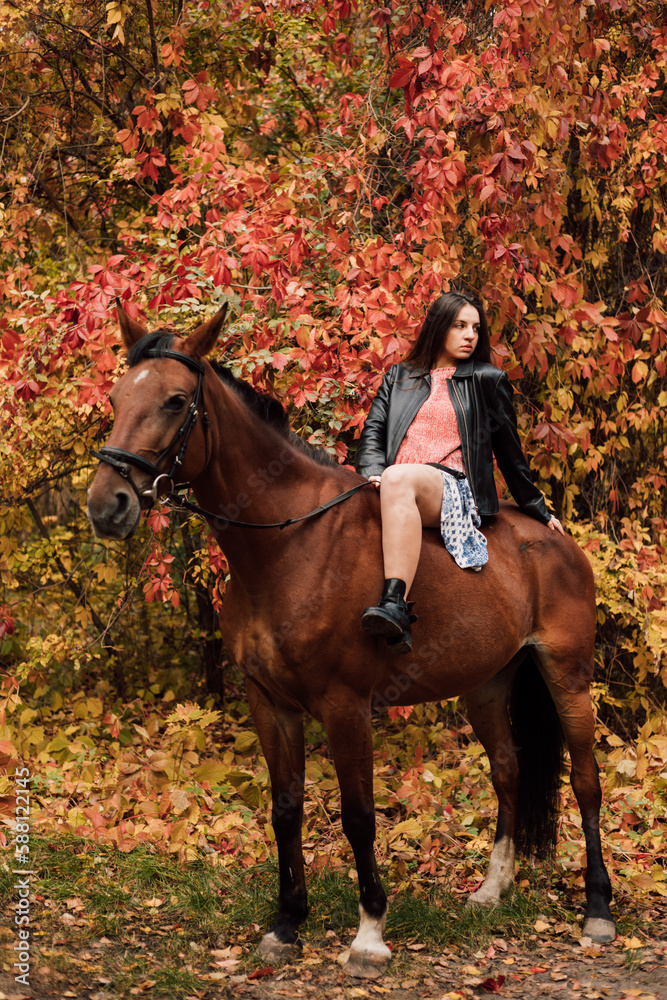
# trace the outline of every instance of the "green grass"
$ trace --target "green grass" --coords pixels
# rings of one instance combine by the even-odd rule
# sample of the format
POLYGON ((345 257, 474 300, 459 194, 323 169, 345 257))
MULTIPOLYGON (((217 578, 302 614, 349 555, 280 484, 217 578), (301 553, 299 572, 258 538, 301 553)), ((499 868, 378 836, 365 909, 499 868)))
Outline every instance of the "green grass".
MULTIPOLYGON (((210 948, 241 944, 239 971, 250 971, 258 962, 251 956, 261 932, 269 927, 275 915, 278 877, 275 861, 250 869, 218 867, 205 856, 184 866, 172 857, 140 847, 127 854, 79 838, 45 838, 33 837, 33 889, 44 901, 34 915, 41 934, 37 942, 53 967, 86 981, 85 954, 103 937, 109 941, 93 957, 111 984, 103 987, 119 997, 131 997, 130 991, 146 980, 152 980, 151 996, 181 998, 211 986, 197 977, 209 972, 210 948), (67 959, 63 952, 63 917, 73 896, 83 904, 68 907, 79 922, 67 926, 67 959)), ((465 908, 465 898, 416 873, 408 884, 391 891, 386 936, 392 943, 399 967, 410 956, 404 946, 419 943, 432 953, 447 948, 470 954, 488 945, 493 937, 511 938, 528 945, 537 916, 543 913, 557 921, 573 922, 583 903, 583 894, 574 897, 553 890, 557 880, 547 865, 518 873, 530 878, 531 886, 527 891, 511 890, 501 906, 491 911, 465 908)), ((308 877, 310 914, 301 929, 303 939, 317 949, 325 944, 327 931, 334 931, 345 946, 358 922, 358 887, 345 868, 325 869, 308 877)), ((13 882, 7 858, 0 866, 0 883, 9 899, 13 882)), ((627 914, 621 923, 625 934, 637 929, 637 914, 627 914)), ((629 964, 637 962, 636 952, 625 956, 629 964)), ((4 932, 8 939, 12 932, 8 916, 4 932)))
POLYGON ((17 877, 13 875, 14 863, 14 855, 9 853, 6 856, 7 859, 4 864, 0 863, 0 903, 7 904, 11 898, 14 890, 13 888, 17 877))
POLYGON ((195 990, 200 985, 200 981, 195 975, 180 969, 167 969, 156 972, 153 978, 156 980, 153 990, 156 994, 176 998, 191 996, 195 990))
MULTIPOLYGON (((35 870, 39 873, 33 883, 41 895, 64 908, 65 899, 80 897, 93 934, 120 935, 130 913, 145 924, 155 920, 186 925, 191 939, 209 943, 220 935, 231 937, 254 926, 269 927, 275 912, 278 878, 276 862, 247 869, 214 867, 205 857, 183 866, 171 857, 140 847, 125 855, 109 847, 69 837, 33 840, 35 870), (162 906, 146 908, 147 899, 164 898, 162 906)), ((409 887, 392 895, 386 934, 407 941, 419 940, 431 948, 453 943, 469 947, 500 932, 518 936, 529 933, 538 913, 549 912, 560 920, 573 918, 568 906, 554 905, 540 889, 510 892, 502 906, 490 912, 464 908, 462 899, 421 876, 415 876, 409 887)), ((344 871, 326 869, 308 877, 310 914, 302 929, 304 936, 322 937, 328 929, 343 933, 358 923, 358 889, 344 871)), ((0 869, 0 876, 10 892, 13 879, 0 869)))

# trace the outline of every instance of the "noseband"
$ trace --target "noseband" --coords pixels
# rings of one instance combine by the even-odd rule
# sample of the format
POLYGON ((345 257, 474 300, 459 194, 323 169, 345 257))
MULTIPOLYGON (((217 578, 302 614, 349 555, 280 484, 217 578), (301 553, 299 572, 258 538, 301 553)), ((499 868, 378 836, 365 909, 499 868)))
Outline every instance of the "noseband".
MULTIPOLYGON (((128 482, 137 496, 143 509, 149 509, 156 503, 161 492, 168 492, 173 489, 175 477, 183 461, 190 436, 199 418, 198 404, 203 397, 204 366, 201 362, 183 353, 171 350, 158 350, 154 348, 147 351, 144 357, 157 359, 166 358, 178 361, 198 375, 198 381, 185 420, 169 444, 160 455, 154 464, 134 453, 116 447, 104 446, 98 451, 91 451, 92 455, 113 468, 128 482), (131 465, 154 478, 150 489, 142 491, 137 487, 131 476, 131 465), (180 439, 181 444, 168 473, 160 472, 160 466, 180 439)), ((203 418, 206 447, 206 454, 208 459, 208 415, 203 408, 203 418)))

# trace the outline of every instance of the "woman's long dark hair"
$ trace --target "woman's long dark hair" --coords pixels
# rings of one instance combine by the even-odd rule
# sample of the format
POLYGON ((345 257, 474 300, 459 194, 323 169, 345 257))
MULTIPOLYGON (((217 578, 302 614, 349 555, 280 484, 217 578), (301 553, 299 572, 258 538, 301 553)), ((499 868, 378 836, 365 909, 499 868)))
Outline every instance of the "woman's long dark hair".
POLYGON ((471 357, 480 362, 490 362, 491 350, 487 319, 481 302, 469 293, 458 291, 450 291, 441 295, 430 307, 417 338, 404 360, 406 364, 426 372, 432 370, 441 354, 447 335, 462 308, 467 305, 473 306, 479 313, 479 335, 477 344, 471 357))

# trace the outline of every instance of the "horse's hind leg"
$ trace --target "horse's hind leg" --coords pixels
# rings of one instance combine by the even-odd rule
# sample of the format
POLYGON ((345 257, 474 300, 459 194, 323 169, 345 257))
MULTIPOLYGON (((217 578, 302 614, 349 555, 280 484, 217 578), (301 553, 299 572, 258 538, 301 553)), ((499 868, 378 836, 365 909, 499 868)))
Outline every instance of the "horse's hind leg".
POLYGON ((257 949, 257 954, 268 961, 285 961, 299 953, 298 927, 307 915, 307 896, 302 848, 301 831, 302 826, 305 758, 302 714, 282 710, 270 703, 260 688, 248 679, 247 687, 251 711, 270 773, 272 798, 272 821, 278 850, 280 883, 277 916, 271 928, 264 936, 257 949))
POLYGON ((392 954, 382 940, 387 910, 386 894, 380 880, 374 853, 375 827, 375 814, 373 792, 373 751, 370 709, 355 694, 330 693, 327 707, 323 714, 323 721, 327 732, 341 792, 341 817, 343 829, 353 849, 358 876, 360 893, 360 925, 344 969, 351 975, 366 978, 377 978, 383 974, 392 954))
POLYGON ((589 690, 592 668, 592 657, 574 659, 568 667, 553 654, 543 649, 537 652, 544 667, 545 678, 557 709, 571 758, 571 783, 580 809, 586 848, 587 867, 585 881, 587 904, 582 934, 599 943, 607 943, 614 940, 616 932, 609 906, 612 896, 610 880, 602 856, 599 820, 602 796, 598 768, 594 756, 594 715, 589 690))
POLYGON ((517 664, 513 660, 497 675, 466 697, 467 713, 475 734, 485 748, 490 764, 492 781, 499 803, 496 833, 487 875, 481 887, 467 899, 467 904, 492 907, 499 904, 501 894, 513 883, 515 866, 515 829, 519 782, 519 765, 508 712, 510 691, 517 664))

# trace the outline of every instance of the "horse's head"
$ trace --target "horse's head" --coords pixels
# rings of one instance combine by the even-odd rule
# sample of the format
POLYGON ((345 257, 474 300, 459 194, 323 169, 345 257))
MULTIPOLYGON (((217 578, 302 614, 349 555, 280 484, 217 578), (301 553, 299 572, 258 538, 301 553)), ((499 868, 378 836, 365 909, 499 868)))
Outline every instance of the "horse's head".
POLYGON ((208 457, 207 421, 203 395, 204 364, 201 360, 213 347, 219 335, 226 313, 226 305, 212 318, 199 326, 186 338, 163 332, 150 334, 138 323, 130 318, 119 305, 118 310, 122 342, 128 354, 129 370, 118 380, 110 394, 114 415, 114 427, 107 443, 98 454, 102 461, 88 492, 87 513, 96 535, 103 538, 125 539, 134 534, 143 508, 149 506, 175 482, 193 481, 203 471, 208 457))

